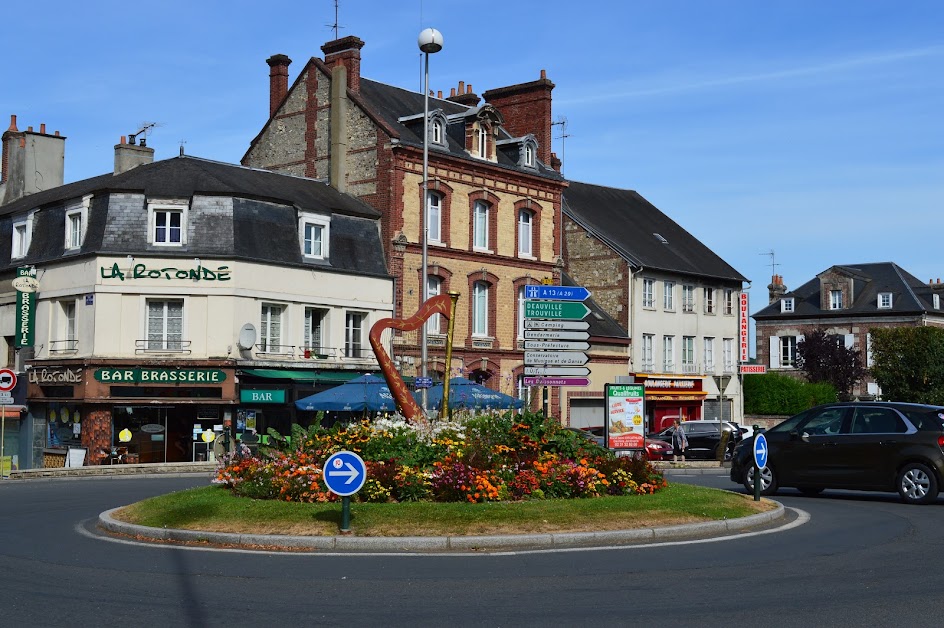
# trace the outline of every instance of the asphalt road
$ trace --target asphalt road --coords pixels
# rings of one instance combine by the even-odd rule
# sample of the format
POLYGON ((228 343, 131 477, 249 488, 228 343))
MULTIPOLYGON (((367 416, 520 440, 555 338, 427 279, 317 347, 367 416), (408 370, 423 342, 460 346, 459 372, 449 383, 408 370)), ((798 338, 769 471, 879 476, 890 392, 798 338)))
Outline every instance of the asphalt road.
MULTIPOLYGON (((810 521, 779 532, 704 543, 672 543, 657 546, 493 555, 301 555, 213 551, 104 541, 87 532, 99 512, 153 495, 207 483, 206 477, 96 479, 0 482, 0 625, 9 626, 623 626, 639 623, 664 626, 940 626, 944 592, 937 576, 944 553, 941 503, 924 507, 904 506, 892 495, 828 492, 814 499, 786 490, 778 498, 785 506, 809 513, 810 521)), ((679 481, 742 491, 722 475, 675 477, 679 481)))

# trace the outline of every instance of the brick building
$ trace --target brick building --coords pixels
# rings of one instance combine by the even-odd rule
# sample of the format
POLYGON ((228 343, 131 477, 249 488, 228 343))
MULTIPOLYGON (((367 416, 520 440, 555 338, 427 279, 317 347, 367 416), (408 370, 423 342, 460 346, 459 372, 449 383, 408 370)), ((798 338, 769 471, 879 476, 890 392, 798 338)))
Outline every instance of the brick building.
MULTIPOLYGON (((944 326, 944 311, 941 306, 944 295, 944 285, 940 281, 924 283, 893 262, 833 266, 795 290, 787 290, 781 275, 774 275, 769 286, 769 305, 755 313, 757 360, 776 372, 799 375, 796 369, 797 344, 810 329, 820 329, 841 339, 845 346, 860 349, 866 369, 871 366, 870 345, 870 329, 912 326, 944 326)), ((881 392, 876 382, 868 376, 851 392, 855 397, 880 397, 881 392)))

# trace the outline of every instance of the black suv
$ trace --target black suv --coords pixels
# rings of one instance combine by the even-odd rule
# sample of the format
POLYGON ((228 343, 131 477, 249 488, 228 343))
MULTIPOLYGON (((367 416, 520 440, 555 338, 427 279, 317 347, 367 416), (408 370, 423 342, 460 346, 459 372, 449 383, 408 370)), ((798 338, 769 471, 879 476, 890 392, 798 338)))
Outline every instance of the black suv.
MULTIPOLYGON (((826 488, 897 492, 906 503, 929 503, 936 500, 944 473, 944 407, 918 404, 887 402, 843 402, 818 406, 790 418, 764 432, 768 445, 768 464, 761 474, 761 492, 766 495, 775 493, 778 487, 793 487, 813 496, 826 488)), ((736 449, 732 461, 730 479, 754 492, 753 437, 743 440, 736 449)))
MULTIPOLYGON (((723 458, 728 461, 734 452, 735 446, 741 439, 741 433, 732 423, 725 421, 698 420, 694 421, 685 421, 680 424, 686 435, 689 445, 685 452, 687 458, 718 459, 718 452, 722 442, 722 434, 727 433, 726 446, 723 458)), ((671 444, 675 427, 671 426, 658 433, 645 437, 651 440, 661 440, 671 444)))

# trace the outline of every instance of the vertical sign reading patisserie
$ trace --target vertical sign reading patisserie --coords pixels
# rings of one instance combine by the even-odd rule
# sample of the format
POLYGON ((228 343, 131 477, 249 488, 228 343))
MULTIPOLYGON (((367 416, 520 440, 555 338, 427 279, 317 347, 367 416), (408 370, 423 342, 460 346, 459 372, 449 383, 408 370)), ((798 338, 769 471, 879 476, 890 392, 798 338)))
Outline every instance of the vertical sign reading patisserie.
POLYGON ((605 392, 607 415, 606 426, 606 444, 609 449, 643 449, 645 437, 645 408, 644 404, 645 392, 644 384, 621 385, 605 384, 605 392))
POLYGON ((36 292, 38 285, 36 278, 36 271, 34 267, 18 267, 16 277, 13 282, 13 286, 16 290, 15 325, 15 331, 14 346, 18 348, 33 346, 34 340, 36 292))

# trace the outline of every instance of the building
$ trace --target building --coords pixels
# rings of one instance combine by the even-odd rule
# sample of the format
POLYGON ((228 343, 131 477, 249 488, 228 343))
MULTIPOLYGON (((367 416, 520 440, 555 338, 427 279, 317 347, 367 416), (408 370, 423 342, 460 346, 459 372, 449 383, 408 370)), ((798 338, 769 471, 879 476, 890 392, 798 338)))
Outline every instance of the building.
MULTIPOLYGON (((738 372, 740 332, 738 306, 745 278, 710 249, 635 191, 570 181, 563 200, 563 253, 566 271, 575 282, 591 290, 597 303, 630 335, 629 377, 644 386, 648 429, 655 432, 673 420, 717 419, 740 421, 743 406, 738 372)), ((573 391, 563 391, 572 400, 573 391)))
POLYGON ((393 284, 380 251, 379 211, 321 181, 184 156, 153 163, 153 149, 123 141, 115 147, 115 172, 62 185, 61 136, 15 131, 15 120, 3 138, 3 164, 17 163, 31 146, 52 145, 54 154, 32 162, 54 166, 36 179, 54 183, 44 190, 27 188, 14 167, 5 180, 5 204, 0 207, 0 327, 6 364, 27 380, 27 411, 5 425, 4 452, 19 469, 61 464, 63 448, 85 449, 88 464, 115 461, 165 462, 195 460, 208 455, 203 431, 265 433, 269 427, 286 434, 292 422, 308 422, 295 414, 294 400, 378 368, 366 338, 373 321, 393 315, 393 284), (14 288, 11 282, 20 274, 32 278, 14 288))
MULTIPOLYGON (((774 372, 799 376, 796 366, 797 345, 812 328, 840 338, 844 345, 861 351, 865 368, 871 367, 870 344, 870 329, 921 326, 944 326, 944 313, 941 302, 944 298, 944 285, 940 281, 924 283, 893 262, 832 266, 792 292, 784 285, 782 276, 775 274, 769 287, 769 304, 753 315, 756 325, 757 360, 774 372)), ((882 394, 876 382, 868 375, 851 393, 856 397, 876 397, 882 394)))

